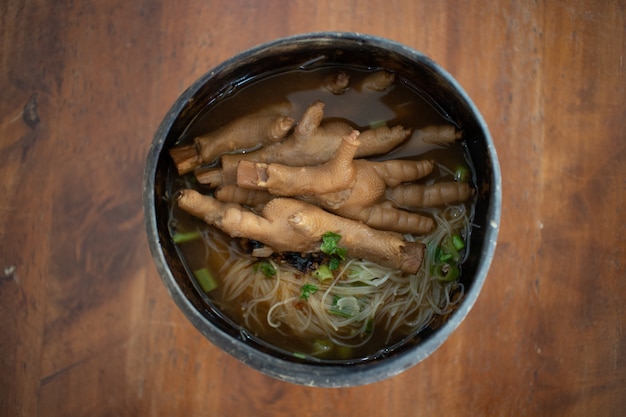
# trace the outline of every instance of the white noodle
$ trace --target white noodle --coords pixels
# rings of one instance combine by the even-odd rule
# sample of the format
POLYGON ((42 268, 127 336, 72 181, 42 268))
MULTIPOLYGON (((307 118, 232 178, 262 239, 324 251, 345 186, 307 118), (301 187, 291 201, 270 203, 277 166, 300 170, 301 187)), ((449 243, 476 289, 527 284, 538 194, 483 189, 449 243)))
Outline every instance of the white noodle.
POLYGON ((290 265, 269 261, 276 271, 275 276, 267 277, 253 266, 258 261, 235 246, 228 247, 215 244, 218 239, 218 232, 206 231, 204 238, 208 248, 226 259, 220 271, 223 299, 222 304, 240 301, 243 312, 244 325, 251 329, 263 326, 263 322, 283 334, 296 334, 316 340, 329 340, 340 346, 357 347, 366 344, 372 336, 371 327, 387 332, 386 342, 393 342, 396 332, 403 334, 415 333, 428 326, 436 316, 450 313, 462 297, 463 287, 460 283, 448 283, 439 281, 428 273, 435 262, 435 249, 447 236, 458 233, 467 238, 471 226, 464 206, 451 206, 440 212, 432 212, 438 226, 432 234, 423 237, 405 236, 408 240, 424 242, 427 248, 422 266, 416 274, 409 275, 363 260, 351 259, 345 263, 333 279, 321 283, 311 276, 303 274, 290 265), (349 313, 338 311, 337 300, 346 297, 353 297, 349 313), (319 288, 305 300, 301 298, 302 287, 307 283, 319 288))

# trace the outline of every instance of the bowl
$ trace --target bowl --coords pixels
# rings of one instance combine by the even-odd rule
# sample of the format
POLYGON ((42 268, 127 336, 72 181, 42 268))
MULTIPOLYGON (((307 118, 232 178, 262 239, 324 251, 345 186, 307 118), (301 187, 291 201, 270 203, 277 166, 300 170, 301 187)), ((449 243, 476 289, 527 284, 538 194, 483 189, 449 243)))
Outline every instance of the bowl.
POLYGON ((209 71, 182 93, 165 116, 155 135, 147 156, 144 179, 143 200, 148 241, 154 262, 162 281, 171 297, 190 322, 210 341, 221 349, 254 369, 277 379, 301 385, 321 387, 344 387, 368 384, 395 376, 426 359, 457 329, 477 300, 487 274, 495 250, 501 212, 501 185, 499 164, 490 133, 479 111, 457 81, 437 64, 421 53, 389 39, 357 33, 321 32, 291 36, 260 45, 238 54, 209 71), (436 328, 423 329, 415 340, 372 360, 330 361, 313 361, 287 355, 253 339, 212 307, 191 277, 170 236, 168 228, 168 199, 167 182, 174 169, 168 151, 201 114, 221 99, 230 95, 248 81, 269 73, 314 68, 326 65, 346 65, 367 68, 384 68, 400 75, 435 106, 442 115, 463 130, 468 152, 476 171, 474 180, 477 190, 469 252, 463 266, 462 282, 465 296, 444 323, 436 328))

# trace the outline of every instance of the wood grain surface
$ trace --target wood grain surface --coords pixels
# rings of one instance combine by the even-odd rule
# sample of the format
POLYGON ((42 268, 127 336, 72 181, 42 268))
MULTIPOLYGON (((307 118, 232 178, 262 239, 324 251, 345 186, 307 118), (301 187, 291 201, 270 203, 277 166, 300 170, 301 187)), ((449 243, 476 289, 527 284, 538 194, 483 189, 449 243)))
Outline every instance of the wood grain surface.
POLYGON ((0 7, 0 416, 302 416, 622 416, 626 408, 626 202, 625 1, 384 1, 191 1, 136 0, 84 1, 5 0, 0 7), (168 108, 189 84, 226 58, 257 44, 291 34, 323 30, 357 31, 397 40, 430 56, 457 79, 482 112, 490 128, 502 166, 503 196, 501 232, 492 267, 477 304, 456 332, 430 358, 395 378, 366 386, 338 389, 307 388, 271 379, 229 357, 203 338, 177 309, 161 283, 147 248, 141 198, 144 161, 151 139, 168 108))

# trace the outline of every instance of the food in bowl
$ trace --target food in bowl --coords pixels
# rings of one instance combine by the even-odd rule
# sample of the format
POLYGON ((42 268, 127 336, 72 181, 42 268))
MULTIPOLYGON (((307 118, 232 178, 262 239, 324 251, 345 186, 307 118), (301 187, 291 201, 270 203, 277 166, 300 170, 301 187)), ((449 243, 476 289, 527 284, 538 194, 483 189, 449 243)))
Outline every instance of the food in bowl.
POLYGON ((400 73, 388 68, 329 63, 261 74, 243 81, 206 107, 167 151, 173 164, 166 182, 169 208, 168 227, 171 239, 197 290, 205 296, 207 305, 238 327, 243 335, 285 356, 309 361, 350 363, 379 359, 445 322, 464 297, 463 266, 468 255, 476 199, 476 172, 467 148, 465 133, 431 98, 400 73))

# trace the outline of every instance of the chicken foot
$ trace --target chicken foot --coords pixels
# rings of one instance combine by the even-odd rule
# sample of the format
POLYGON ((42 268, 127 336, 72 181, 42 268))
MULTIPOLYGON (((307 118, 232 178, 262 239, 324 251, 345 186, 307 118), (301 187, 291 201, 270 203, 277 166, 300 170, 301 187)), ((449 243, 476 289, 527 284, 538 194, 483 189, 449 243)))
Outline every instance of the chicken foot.
POLYGON ((463 137, 463 131, 457 130, 455 126, 451 125, 431 125, 426 127, 418 129, 415 134, 417 140, 420 140, 425 143, 444 145, 448 145, 463 137))
MULTIPOLYGON (((276 163, 293 166, 312 165, 320 164, 329 160, 340 145, 343 137, 355 129, 344 121, 332 120, 322 123, 324 103, 320 101, 316 101, 307 109, 294 129, 293 133, 280 143, 274 143, 252 152, 223 155, 221 159, 221 169, 205 170, 196 173, 196 177, 200 183, 214 187, 224 184, 232 184, 236 182, 236 172, 240 161, 244 160, 268 163, 276 163)), ((410 137, 411 131, 400 126, 389 127, 383 126, 361 132, 359 139, 360 144, 354 157, 359 158, 387 153, 410 137)))
MULTIPOLYGON (((340 195, 335 193, 313 196, 306 200, 326 209, 333 213, 351 219, 360 221, 375 229, 395 231, 401 233, 424 234, 432 230, 435 226, 434 220, 426 216, 401 209, 387 198, 388 191, 404 183, 417 180, 431 173, 434 165, 433 161, 427 160, 414 161, 410 160, 392 160, 377 162, 362 160, 353 161, 356 179, 352 188, 340 195)), ((420 206, 410 206, 414 208, 420 206)))
MULTIPOLYGON (((271 163, 263 174, 263 181, 259 181, 256 177, 252 181, 243 175, 238 179, 238 185, 243 188, 266 189, 272 194, 295 197, 319 206, 335 214, 354 220, 360 221, 375 229, 417 234, 427 233, 435 227, 435 222, 430 218, 417 213, 399 209, 388 201, 387 192, 403 183, 414 181, 431 173, 434 165, 432 161, 393 160, 378 162, 363 160, 348 160, 344 158, 341 163, 336 165, 340 171, 352 174, 352 181, 341 183, 340 174, 326 167, 329 163, 311 167, 292 167, 276 166, 280 169, 274 174, 270 172, 271 163)), ((250 178, 258 174, 258 165, 265 166, 265 164, 257 164, 246 171, 251 171, 250 178)), ((395 199, 401 202, 402 192, 397 192, 398 196, 391 194, 395 199)), ((239 168, 245 168, 243 161, 239 168)))
POLYGON ((340 95, 346 92, 349 88, 350 75, 346 71, 340 70, 335 73, 331 74, 324 78, 322 84, 325 89, 336 95, 340 95))
POLYGON ((330 231, 341 235, 340 245, 346 248, 349 256, 364 259, 411 274, 416 273, 422 263, 425 247, 421 242, 406 242, 399 233, 380 231, 369 227, 360 222, 344 218, 330 213, 314 205, 292 198, 274 198, 265 205, 260 216, 235 203, 223 203, 212 197, 201 194, 194 190, 186 189, 179 192, 176 198, 179 207, 206 222, 219 228, 232 237, 242 237, 259 241, 270 247, 276 252, 293 251, 308 253, 319 251, 322 235, 330 231))
POLYGON ((170 154, 180 175, 190 172, 201 164, 212 162, 224 153, 251 148, 279 141, 287 135, 295 123, 294 119, 288 116, 292 106, 286 102, 277 105, 271 106, 255 113, 237 119, 212 132, 196 137, 193 144, 174 147, 170 150, 170 154))
POLYGON ((396 80, 395 73, 383 70, 380 70, 366 76, 363 80, 361 84, 361 88, 365 90, 383 91, 390 87, 396 80))
POLYGON ((441 182, 430 185, 408 184, 388 189, 385 197, 399 207, 432 207, 450 203, 456 203, 464 201, 473 195, 473 189, 468 183, 462 182, 448 181, 450 182, 441 182))
POLYGON ((360 144, 358 131, 354 130, 345 135, 339 147, 330 160, 322 164, 311 166, 301 166, 295 167, 279 164, 257 163, 243 160, 239 164, 237 174, 237 184, 243 188, 266 189, 272 194, 279 196, 308 195, 329 193, 346 189, 352 186, 355 179, 355 175, 352 162, 356 151, 360 144))
POLYGON ((383 202, 379 202, 363 207, 353 205, 350 197, 343 206, 336 210, 330 210, 339 215, 361 221, 374 228, 414 234, 425 234, 434 229, 436 225, 433 219, 405 209, 414 209, 422 207, 433 207, 451 203, 461 203, 473 195, 474 191, 468 183, 460 182, 440 182, 430 185, 408 184, 387 188, 383 202))
POLYGON ((218 188, 214 191, 214 197, 220 201, 236 203, 246 206, 251 207, 256 211, 260 212, 265 204, 275 197, 265 190, 252 189, 239 187, 236 185, 225 185, 225 186, 218 188))

